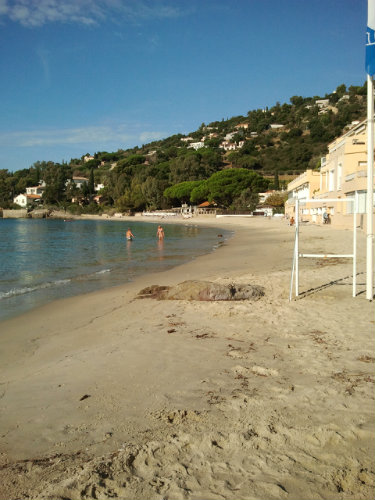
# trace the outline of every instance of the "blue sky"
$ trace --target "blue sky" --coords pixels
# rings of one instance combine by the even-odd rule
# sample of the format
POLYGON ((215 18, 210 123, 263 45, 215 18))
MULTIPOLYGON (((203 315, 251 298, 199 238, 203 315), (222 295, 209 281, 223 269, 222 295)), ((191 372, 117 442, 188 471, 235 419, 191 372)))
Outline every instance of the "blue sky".
POLYGON ((186 134, 197 129, 201 124, 245 114, 250 110, 285 102, 293 95, 314 96, 332 92, 339 84, 362 85, 366 79, 364 65, 367 0, 0 0, 0 167, 12 171, 31 166, 36 160, 68 161, 88 153, 126 149, 178 133, 186 134))

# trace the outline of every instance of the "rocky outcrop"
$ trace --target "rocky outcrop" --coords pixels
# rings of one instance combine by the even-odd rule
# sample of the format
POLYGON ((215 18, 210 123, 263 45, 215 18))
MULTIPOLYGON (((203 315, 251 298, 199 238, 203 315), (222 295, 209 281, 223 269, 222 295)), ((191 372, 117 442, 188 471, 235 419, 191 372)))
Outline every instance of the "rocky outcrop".
POLYGON ((33 210, 30 214, 33 219, 36 218, 44 218, 48 217, 49 213, 49 210, 45 209, 36 209, 38 210, 33 210))
POLYGON ((138 293, 138 298, 153 298, 159 300, 186 300, 209 301, 225 301, 248 300, 257 300, 264 296, 264 288, 260 286, 248 284, 223 284, 206 281, 190 280, 181 283, 175 286, 162 286, 154 285, 145 288, 138 293))

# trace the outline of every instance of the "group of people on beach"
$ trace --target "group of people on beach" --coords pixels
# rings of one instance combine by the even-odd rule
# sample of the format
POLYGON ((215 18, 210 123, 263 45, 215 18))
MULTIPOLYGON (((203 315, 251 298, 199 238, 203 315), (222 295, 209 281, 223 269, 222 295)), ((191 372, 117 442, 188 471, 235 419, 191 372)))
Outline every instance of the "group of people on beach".
MULTIPOLYGON (((159 240, 163 240, 165 235, 163 227, 160 225, 159 224, 156 235, 157 236, 159 240)), ((132 232, 130 228, 129 227, 126 233, 126 239, 130 241, 135 237, 132 232)))

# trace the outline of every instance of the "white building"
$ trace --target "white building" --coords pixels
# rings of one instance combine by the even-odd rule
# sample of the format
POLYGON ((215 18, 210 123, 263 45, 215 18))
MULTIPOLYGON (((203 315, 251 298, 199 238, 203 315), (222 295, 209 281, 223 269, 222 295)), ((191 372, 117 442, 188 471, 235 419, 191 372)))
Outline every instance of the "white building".
POLYGON ((205 147, 205 146, 204 142, 200 141, 198 142, 192 143, 187 147, 197 150, 201 148, 205 147))
POLYGON ((23 208, 25 208, 30 204, 33 202, 40 202, 41 200, 41 195, 35 194, 20 194, 13 198, 13 202, 23 208))
POLYGON ((42 195, 44 190, 44 186, 40 185, 37 186, 29 187, 26 188, 26 194, 29 195, 42 195))

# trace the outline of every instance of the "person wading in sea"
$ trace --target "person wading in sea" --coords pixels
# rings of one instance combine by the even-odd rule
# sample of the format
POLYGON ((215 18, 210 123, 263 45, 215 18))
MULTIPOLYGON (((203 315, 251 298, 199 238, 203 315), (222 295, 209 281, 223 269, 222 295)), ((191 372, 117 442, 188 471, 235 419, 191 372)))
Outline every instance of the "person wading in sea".
POLYGON ((157 231, 157 236, 159 239, 160 240, 164 239, 165 233, 164 235, 164 230, 161 225, 159 225, 157 231))
POLYGON ((129 227, 126 233, 126 236, 127 240, 131 240, 135 237, 134 236, 132 233, 130 228, 129 227))

